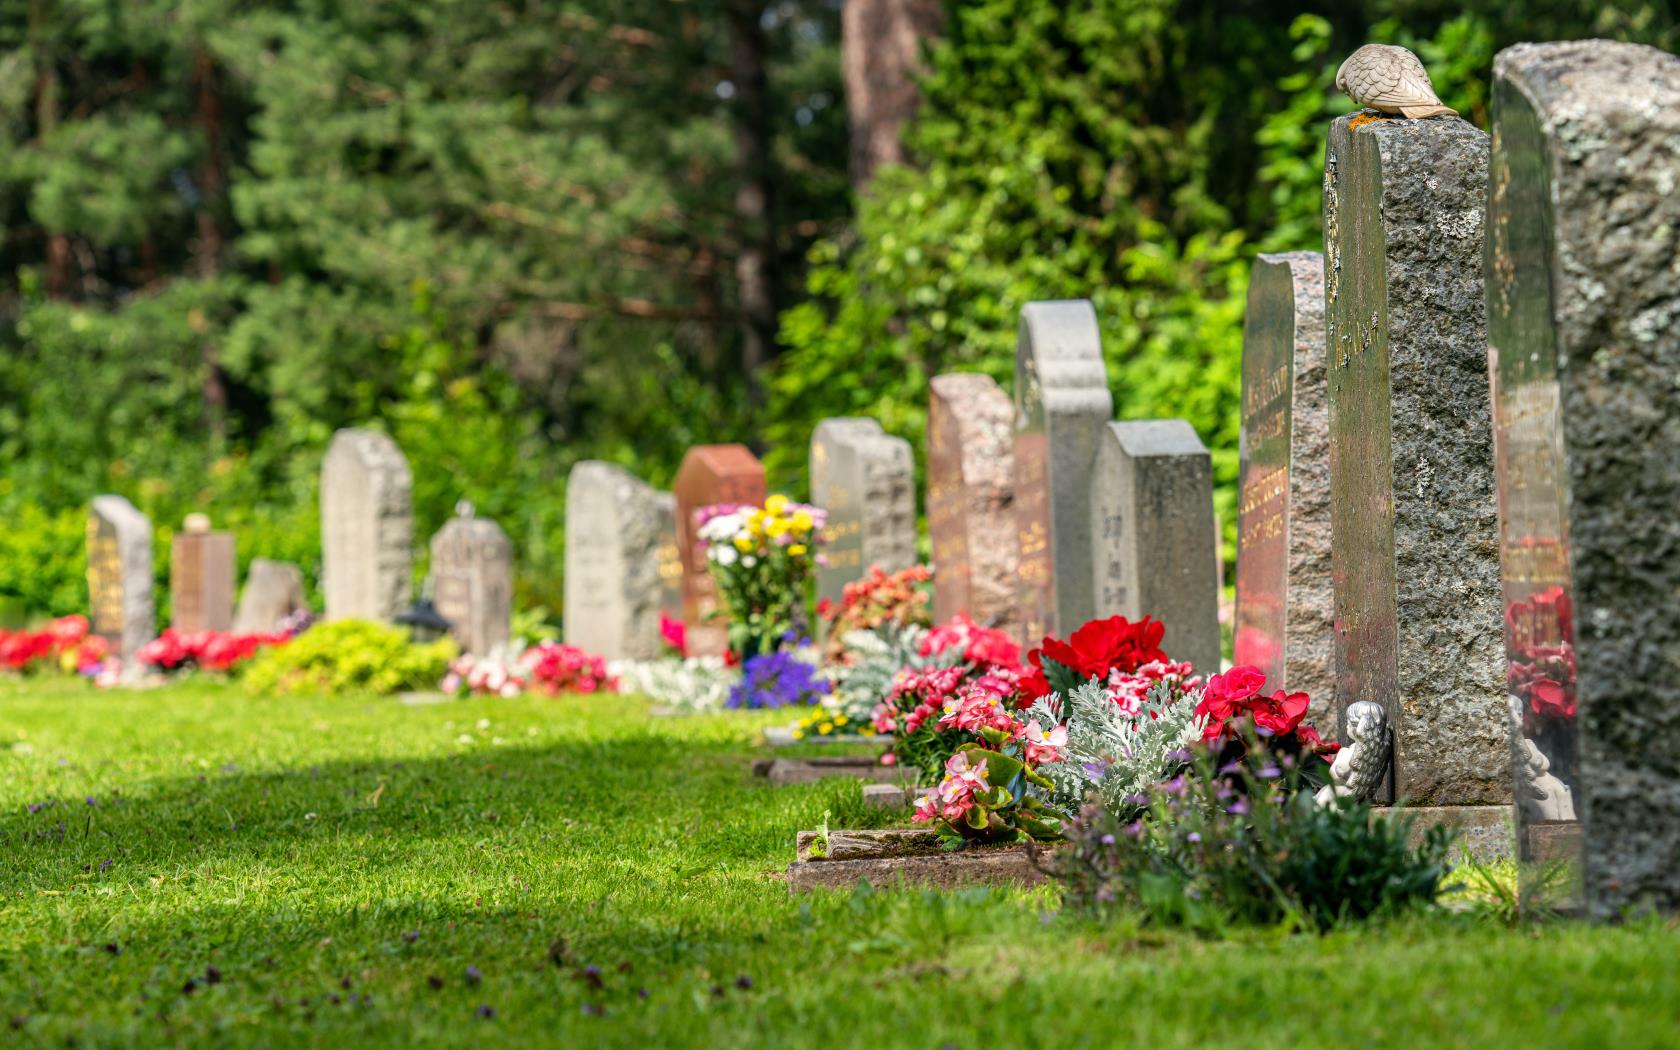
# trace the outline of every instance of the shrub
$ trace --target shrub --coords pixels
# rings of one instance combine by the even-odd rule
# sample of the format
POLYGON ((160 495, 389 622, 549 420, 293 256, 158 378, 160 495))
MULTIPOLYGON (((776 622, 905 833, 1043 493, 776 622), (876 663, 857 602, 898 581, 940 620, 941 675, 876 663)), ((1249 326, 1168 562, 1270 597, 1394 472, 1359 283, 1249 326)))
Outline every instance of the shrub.
POLYGON ((387 694, 409 689, 432 689, 443 677, 459 649, 448 638, 430 643, 414 643, 403 630, 365 621, 342 620, 313 627, 284 646, 267 649, 251 661, 244 678, 248 688, 257 694, 284 695, 311 692, 331 694, 345 692, 387 694))
POLYGON ((1216 932, 1231 922, 1269 924, 1290 921, 1322 931, 1346 922, 1432 904, 1442 890, 1455 833, 1438 826, 1429 829, 1416 849, 1410 845, 1411 818, 1403 814, 1376 815, 1369 804, 1340 798, 1321 806, 1300 783, 1296 766, 1257 746, 1241 760, 1221 767, 1204 751, 1184 773, 1138 799, 1141 815, 1129 820, 1096 803, 1086 806, 1068 832, 1072 847, 1057 855, 1053 870, 1067 883, 1069 903, 1098 913, 1118 904, 1139 908, 1152 923, 1216 932))

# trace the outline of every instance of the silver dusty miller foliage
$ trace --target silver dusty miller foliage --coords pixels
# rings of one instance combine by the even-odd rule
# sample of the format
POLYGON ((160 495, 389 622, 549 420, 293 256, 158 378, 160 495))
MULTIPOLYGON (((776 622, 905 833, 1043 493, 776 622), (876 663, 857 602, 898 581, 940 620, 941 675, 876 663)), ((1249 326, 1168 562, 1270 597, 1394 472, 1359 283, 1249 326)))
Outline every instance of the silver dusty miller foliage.
POLYGON ((1188 748, 1201 737, 1206 720, 1195 716, 1195 694, 1185 695, 1168 682, 1157 683, 1148 691, 1136 713, 1128 714, 1108 696, 1102 683, 1094 679, 1072 690, 1064 701, 1057 693, 1037 700, 1027 715, 1045 726, 1065 723, 1069 732, 1064 761, 1040 766, 1040 771, 1054 783, 1053 801, 1062 807, 1077 808, 1094 789, 1105 809, 1116 814, 1128 807, 1128 799, 1142 794, 1166 777, 1179 762, 1168 756, 1188 748))
POLYGON ((825 706, 858 722, 868 722, 876 704, 890 694, 896 674, 902 669, 917 669, 937 663, 938 659, 921 656, 919 650, 929 631, 919 626, 899 626, 890 624, 871 630, 855 630, 844 635, 842 640, 850 662, 829 673, 833 683, 832 694, 825 706))

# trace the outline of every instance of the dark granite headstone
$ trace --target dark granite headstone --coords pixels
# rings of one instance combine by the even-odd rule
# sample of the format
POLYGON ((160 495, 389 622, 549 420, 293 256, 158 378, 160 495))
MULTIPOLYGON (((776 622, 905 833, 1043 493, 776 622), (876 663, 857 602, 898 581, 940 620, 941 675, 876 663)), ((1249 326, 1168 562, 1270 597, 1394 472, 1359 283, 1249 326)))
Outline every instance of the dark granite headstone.
POLYGON ((1357 700, 1383 704, 1395 733, 1394 794, 1420 804, 1440 806, 1511 803, 1500 609, 1498 553, 1481 269, 1488 137, 1456 116, 1410 120, 1341 117, 1332 124, 1326 158, 1325 199, 1328 377, 1338 712, 1357 700))
POLYGON ((824 563, 816 571, 818 597, 838 602, 846 585, 864 577, 876 565, 890 574, 918 563, 913 454, 907 441, 885 434, 877 420, 865 418, 833 418, 819 422, 811 438, 809 469, 811 503, 829 512, 824 532, 824 563))
POLYGON ((171 624, 177 631, 189 633, 207 630, 226 631, 232 626, 237 569, 234 535, 224 531, 211 531, 209 519, 201 514, 188 515, 182 530, 171 538, 171 624))
POLYGON ((1323 257, 1318 251, 1259 256, 1251 273, 1244 332, 1234 664, 1260 667, 1270 686, 1307 692, 1312 698, 1308 721, 1327 730, 1334 724, 1334 667, 1330 508, 1325 361, 1323 257))
POLYGON ((598 461, 585 461, 573 466, 568 479, 564 630, 566 642, 608 659, 652 659, 661 653, 660 618, 662 611, 681 619, 680 600, 667 609, 668 592, 679 591, 682 573, 673 533, 675 526, 674 501, 669 494, 654 490, 620 466, 598 461))
POLYGON ((1093 583, 1089 485, 1096 450, 1104 425, 1112 419, 1113 409, 1094 309, 1088 300, 1032 302, 1021 309, 1015 375, 1015 493, 1019 539, 1018 598, 1023 646, 1037 647, 1045 635, 1068 635, 1097 614, 1093 583))
POLYGON ((93 499, 87 524, 87 578, 89 591, 91 632, 105 638, 114 653, 122 659, 125 675, 139 670, 133 659, 135 653, 155 636, 152 529, 149 519, 122 496, 104 494, 93 499))
MULTIPOLYGON (((1522 855, 1531 862, 1575 855, 1573 819, 1578 815, 1582 882, 1589 911, 1608 918, 1641 904, 1680 909, 1680 474, 1680 270, 1680 59, 1649 47, 1594 41, 1518 46, 1499 53, 1494 69, 1494 146, 1488 212, 1489 368, 1494 380, 1504 589, 1522 855)), ((1548 887, 1531 877, 1524 886, 1530 897, 1548 887)))
POLYGON ((721 655, 727 648, 727 622, 713 616, 720 611, 720 601, 703 548, 697 538, 694 513, 704 507, 719 504, 762 504, 768 494, 763 464, 744 446, 737 444, 695 446, 686 453, 673 486, 678 547, 683 567, 683 606, 690 655, 721 655))
POLYGON ((1100 616, 1122 615, 1135 622, 1148 614, 1167 626, 1162 646, 1175 660, 1190 661, 1200 674, 1215 674, 1220 669, 1221 641, 1219 628, 1217 567, 1210 555, 1216 550, 1210 455, 1190 425, 1182 420, 1110 422, 1100 438, 1091 483, 1092 532, 1094 537, 1093 583, 1100 616))
POLYGON ((961 612, 980 623, 1016 634, 1016 573, 1019 551, 1014 514, 1013 407, 1008 396, 991 377, 979 374, 945 374, 931 380, 927 429, 927 514, 934 569, 934 621, 943 624, 961 612))

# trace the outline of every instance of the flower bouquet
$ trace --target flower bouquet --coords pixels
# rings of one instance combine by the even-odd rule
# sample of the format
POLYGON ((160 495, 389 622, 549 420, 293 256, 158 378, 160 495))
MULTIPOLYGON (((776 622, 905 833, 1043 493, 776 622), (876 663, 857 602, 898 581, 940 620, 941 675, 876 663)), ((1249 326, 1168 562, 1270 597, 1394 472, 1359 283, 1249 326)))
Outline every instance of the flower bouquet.
POLYGON ((1001 706, 980 702, 967 706, 985 708, 973 715, 983 722, 972 731, 977 739, 961 746, 943 765, 943 777, 918 800, 914 821, 935 823, 940 837, 951 845, 1006 843, 1027 839, 1041 843, 1061 838, 1063 815, 1048 803, 1053 784, 1037 769, 1041 765, 1062 762, 1067 733, 1061 726, 1045 732, 1037 721, 1022 723, 1001 706))
POLYGON ((1011 707, 1020 683, 1019 651, 1003 632, 981 627, 962 616, 928 633, 921 641, 915 660, 898 671, 885 698, 876 703, 870 719, 877 733, 896 733, 893 759, 921 770, 924 777, 935 778, 951 756, 968 741, 979 723, 977 705, 1011 707))
POLYGON ((816 564, 826 512, 773 494, 762 505, 713 505, 696 511, 697 531, 720 594, 730 610, 729 646, 744 661, 776 650, 787 635, 806 636, 806 592, 816 564))

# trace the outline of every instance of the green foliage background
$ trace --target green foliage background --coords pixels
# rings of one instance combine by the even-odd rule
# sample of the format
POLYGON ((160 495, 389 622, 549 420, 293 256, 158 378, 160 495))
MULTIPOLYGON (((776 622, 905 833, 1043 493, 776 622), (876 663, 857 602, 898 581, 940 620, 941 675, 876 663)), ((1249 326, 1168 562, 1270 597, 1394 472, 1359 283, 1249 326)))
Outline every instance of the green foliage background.
POLYGON ((430 536, 462 496, 507 527, 519 550, 521 603, 559 610, 565 472, 581 458, 612 459, 663 485, 690 443, 741 439, 764 447, 775 484, 799 493, 810 430, 826 415, 873 414, 920 449, 928 377, 970 368, 1009 380, 1018 310, 1029 299, 1088 296, 1096 303, 1120 416, 1189 418, 1213 451, 1230 557, 1242 299, 1253 253, 1318 245, 1319 167, 1326 120, 1346 107, 1328 83, 1339 57, 1371 38, 1410 44, 1425 58, 1445 99, 1484 127, 1491 55, 1515 40, 1597 35, 1674 45, 1677 15, 1669 3, 1191 0, 973 0, 948 4, 945 37, 932 44, 909 168, 883 171, 860 199, 848 190, 836 3, 810 0, 761 5, 769 74, 777 272, 788 305, 766 406, 753 404, 739 362, 729 4, 574 0, 562 5, 249 3, 238 0, 0 0, 0 516, 0 603, 48 614, 83 610, 82 516, 93 494, 119 491, 154 517, 163 585, 170 532, 188 511, 204 510, 238 534, 240 555, 298 560, 313 585, 319 562, 315 475, 334 428, 367 424, 390 430, 414 464, 418 536, 430 536))

